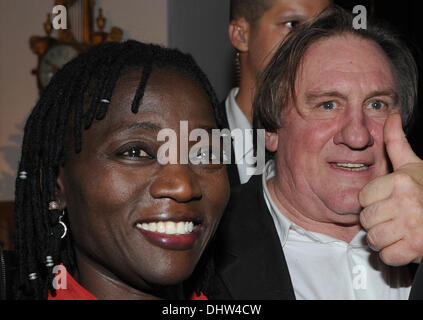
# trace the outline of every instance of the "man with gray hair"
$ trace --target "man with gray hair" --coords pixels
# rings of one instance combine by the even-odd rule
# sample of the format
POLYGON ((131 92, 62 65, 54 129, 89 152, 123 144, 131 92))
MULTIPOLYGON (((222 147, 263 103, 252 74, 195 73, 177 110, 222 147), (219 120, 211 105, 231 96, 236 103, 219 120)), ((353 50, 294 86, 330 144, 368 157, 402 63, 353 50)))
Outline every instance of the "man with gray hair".
POLYGON ((401 125, 407 126, 412 118, 417 98, 417 67, 409 50, 388 30, 369 23, 366 30, 353 28, 353 15, 336 6, 331 6, 310 23, 300 27, 292 33, 277 51, 261 76, 253 106, 255 128, 266 130, 266 149, 273 153, 273 159, 267 162, 264 175, 253 177, 249 182, 233 192, 232 200, 217 232, 216 275, 212 281, 220 293, 210 298, 260 299, 408 299, 411 288, 415 299, 421 286, 416 283, 412 289, 414 273, 423 256, 423 161, 415 155, 406 139, 401 125))

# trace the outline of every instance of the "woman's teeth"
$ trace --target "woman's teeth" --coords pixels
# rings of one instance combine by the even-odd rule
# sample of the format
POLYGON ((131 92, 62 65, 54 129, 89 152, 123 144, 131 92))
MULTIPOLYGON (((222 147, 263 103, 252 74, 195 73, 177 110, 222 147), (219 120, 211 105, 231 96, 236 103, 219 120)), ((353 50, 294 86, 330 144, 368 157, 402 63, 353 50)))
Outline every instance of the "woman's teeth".
POLYGON ((338 168, 351 171, 363 171, 368 169, 369 167, 364 164, 350 163, 337 163, 333 165, 337 168, 338 168))
POLYGON ((190 221, 183 222, 163 221, 158 222, 144 223, 137 223, 136 228, 145 230, 153 232, 161 233, 171 235, 181 235, 193 233, 192 232, 194 228, 194 223, 190 221))

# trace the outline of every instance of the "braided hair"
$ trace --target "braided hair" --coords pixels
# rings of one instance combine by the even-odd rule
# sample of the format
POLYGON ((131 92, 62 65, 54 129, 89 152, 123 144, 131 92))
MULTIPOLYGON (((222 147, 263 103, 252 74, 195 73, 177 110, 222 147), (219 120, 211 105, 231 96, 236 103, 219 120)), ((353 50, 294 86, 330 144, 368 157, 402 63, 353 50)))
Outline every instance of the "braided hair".
POLYGON ((66 143, 68 135, 72 137, 74 152, 78 154, 81 150, 83 131, 89 129, 95 120, 100 121, 106 116, 116 83, 125 69, 142 69, 139 85, 135 93, 131 108, 133 113, 137 113, 142 100, 149 76, 154 68, 170 68, 175 69, 187 75, 205 91, 213 108, 217 123, 220 128, 224 116, 212 87, 207 78, 190 55, 184 54, 177 50, 133 41, 120 43, 109 43, 98 45, 83 53, 59 70, 41 96, 26 122, 15 192, 15 244, 18 266, 14 289, 15 299, 47 299, 49 292, 55 293, 52 283, 54 278, 53 265, 63 264, 72 275, 75 271, 76 265, 71 235, 61 239, 60 234, 56 229, 59 224, 60 211, 49 208, 49 203, 55 200, 56 183, 59 169, 65 162, 70 143, 66 143))

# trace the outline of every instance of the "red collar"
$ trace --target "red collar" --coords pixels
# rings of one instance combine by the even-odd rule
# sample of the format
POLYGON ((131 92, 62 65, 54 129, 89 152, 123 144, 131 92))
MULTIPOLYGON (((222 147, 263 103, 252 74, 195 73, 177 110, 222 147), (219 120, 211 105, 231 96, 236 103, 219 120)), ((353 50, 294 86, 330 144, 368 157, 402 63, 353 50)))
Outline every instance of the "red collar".
MULTIPOLYGON (((50 291, 48 295, 48 300, 100 300, 92 294, 79 284, 71 275, 71 274, 66 271, 66 289, 56 289, 56 296, 52 296, 50 291)), ((201 291, 200 295, 193 293, 189 300, 209 300, 201 291)), ((60 276, 60 271, 56 276, 60 276)))

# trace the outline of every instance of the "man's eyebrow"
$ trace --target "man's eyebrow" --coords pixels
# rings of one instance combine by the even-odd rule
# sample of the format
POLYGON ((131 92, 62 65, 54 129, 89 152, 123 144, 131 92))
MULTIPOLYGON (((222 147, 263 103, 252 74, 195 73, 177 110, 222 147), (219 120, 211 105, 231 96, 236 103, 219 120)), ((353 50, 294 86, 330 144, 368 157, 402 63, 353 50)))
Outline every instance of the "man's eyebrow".
POLYGON ((394 104, 397 104, 399 101, 399 96, 397 92, 395 90, 391 89, 386 89, 388 90, 383 90, 375 91, 371 92, 366 98, 366 100, 367 100, 373 97, 382 96, 387 96, 394 100, 394 104))
MULTIPOLYGON (((312 91, 307 93, 306 94, 306 103, 310 103, 314 101, 323 97, 335 97, 343 99, 347 99, 348 98, 344 95, 336 91, 325 91, 321 92, 317 91, 312 91)), ((394 100, 395 105, 399 101, 399 97, 396 91, 392 89, 388 89, 384 90, 377 90, 373 91, 369 94, 366 96, 365 100, 367 100, 373 97, 382 96, 387 96, 394 100)))
POLYGON ((316 91, 310 91, 312 92, 307 92, 305 96, 306 98, 306 102, 309 103, 314 101, 323 97, 335 97, 343 99, 346 99, 346 96, 336 91, 322 91, 324 92, 316 91))
POLYGON ((286 20, 291 20, 302 21, 306 19, 306 16, 300 14, 294 13, 289 13, 289 12, 280 16, 281 19, 286 20))

